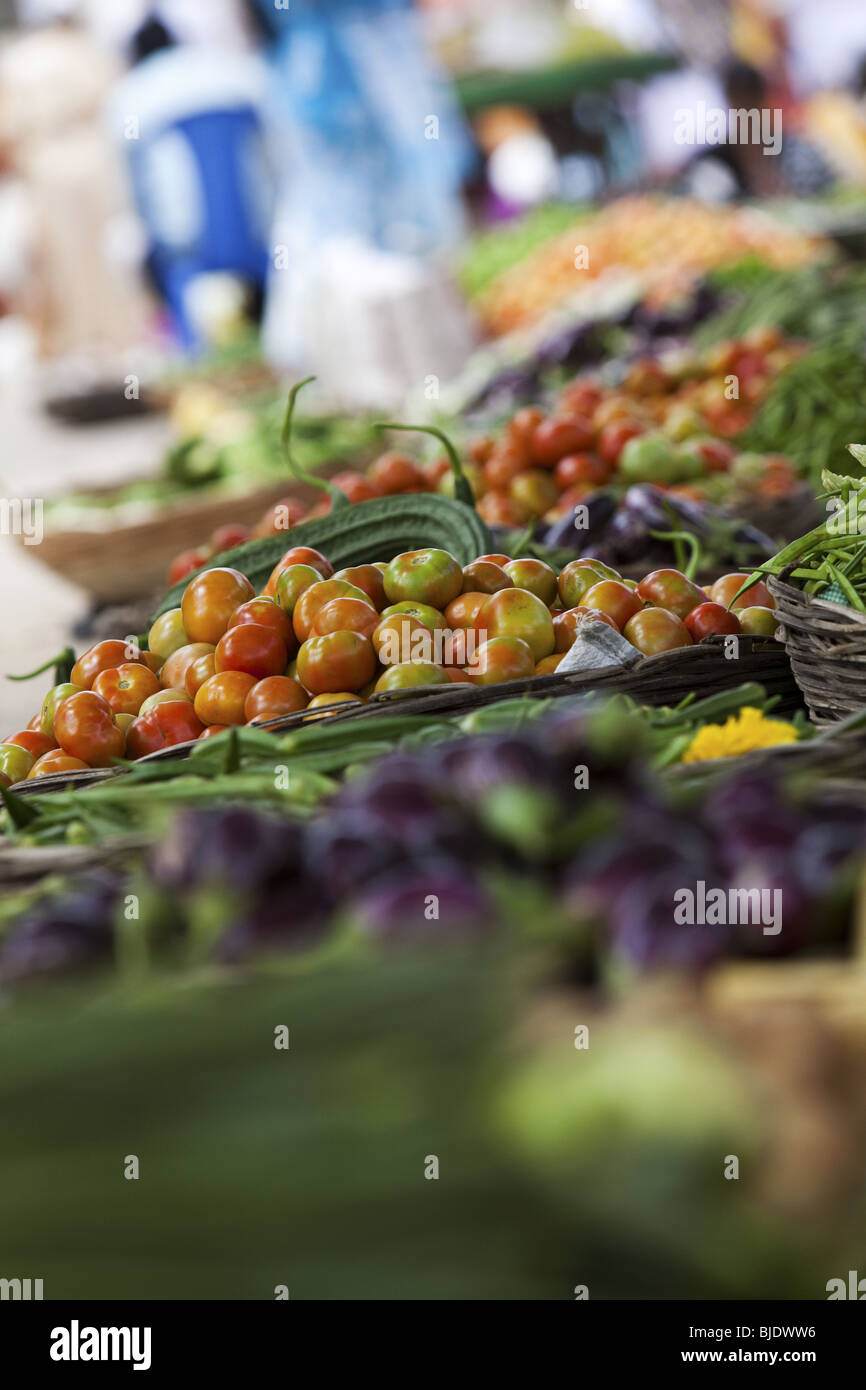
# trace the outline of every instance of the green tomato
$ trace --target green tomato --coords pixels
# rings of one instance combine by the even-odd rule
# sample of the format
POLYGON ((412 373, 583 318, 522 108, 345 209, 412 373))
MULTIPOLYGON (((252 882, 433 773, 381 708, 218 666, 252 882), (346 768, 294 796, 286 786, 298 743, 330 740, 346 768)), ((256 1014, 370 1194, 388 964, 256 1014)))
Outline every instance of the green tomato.
POLYGON ((148 649, 163 662, 182 646, 188 645, 189 640, 184 628, 181 607, 176 607, 167 611, 157 618, 149 631, 147 641, 148 649))
POLYGON ((446 625, 443 615, 435 608, 427 604, 408 601, 403 601, 391 605, 383 610, 380 617, 384 618, 396 614, 405 613, 414 617, 432 631, 436 629, 443 629, 446 625))
POLYGON ((281 608, 291 617, 296 604, 302 593, 313 585, 322 581, 323 575, 311 565, 299 563, 287 566, 280 574, 275 587, 274 597, 281 608))
POLYGON ((671 482, 676 473, 677 457, 672 441, 660 432, 653 432, 629 439, 623 447, 618 464, 619 470, 627 480, 634 482, 671 482))
POLYGON ((10 783, 14 784, 26 779, 36 760, 34 756, 25 749, 16 745, 6 744, 0 744, 0 773, 9 778, 10 783))
POLYGON ((449 552, 436 548, 427 548, 401 554, 390 561, 384 574, 384 584, 386 596, 391 604, 406 601, 428 605, 441 611, 463 591, 463 571, 457 560, 449 552))
POLYGON ((71 683, 63 683, 52 688, 46 695, 42 706, 40 718, 40 726, 42 733, 50 737, 54 738, 54 720, 57 709, 62 701, 81 691, 82 687, 71 683))

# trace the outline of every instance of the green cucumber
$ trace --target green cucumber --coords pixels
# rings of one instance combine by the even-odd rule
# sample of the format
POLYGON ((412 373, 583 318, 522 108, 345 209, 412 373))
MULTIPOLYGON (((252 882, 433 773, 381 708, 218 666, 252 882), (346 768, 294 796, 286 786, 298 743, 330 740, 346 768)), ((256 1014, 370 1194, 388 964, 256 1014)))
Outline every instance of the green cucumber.
POLYGON ((473 508, 446 495, 419 493, 378 498, 337 509, 327 515, 296 526, 278 536, 249 541, 209 559, 207 563, 173 586, 165 595, 151 620, 178 604, 191 577, 215 566, 231 566, 247 576, 258 593, 263 589, 275 565, 288 549, 304 545, 321 551, 336 569, 379 560, 387 561, 405 551, 430 546, 449 551, 462 566, 494 548, 490 532, 473 508))

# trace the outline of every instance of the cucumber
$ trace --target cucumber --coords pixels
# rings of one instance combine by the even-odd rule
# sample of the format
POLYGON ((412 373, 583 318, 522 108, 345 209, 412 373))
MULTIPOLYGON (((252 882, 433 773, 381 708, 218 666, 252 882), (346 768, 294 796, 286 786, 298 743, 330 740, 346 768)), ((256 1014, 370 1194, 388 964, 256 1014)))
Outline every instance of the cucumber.
MULTIPOLYGON (((247 542, 208 560, 194 575, 216 566, 231 566, 246 575, 259 593, 264 587, 274 566, 288 549, 304 545, 321 551, 336 569, 379 560, 387 561, 404 551, 430 546, 449 551, 462 566, 494 548, 491 534, 473 508, 445 495, 421 493, 383 497, 336 509, 326 516, 302 523, 277 536, 247 542)), ((151 623, 166 610, 179 605, 191 573, 169 590, 152 616, 151 623)))

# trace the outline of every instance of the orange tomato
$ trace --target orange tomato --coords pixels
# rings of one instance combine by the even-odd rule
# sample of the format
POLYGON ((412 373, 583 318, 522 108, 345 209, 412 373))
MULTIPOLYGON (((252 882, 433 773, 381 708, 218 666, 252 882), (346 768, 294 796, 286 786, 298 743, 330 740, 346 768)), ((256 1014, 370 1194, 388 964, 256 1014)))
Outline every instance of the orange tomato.
POLYGON ((448 605, 445 611, 446 624, 451 628, 466 629, 474 628, 479 611, 487 600, 489 593, 477 591, 465 591, 448 605))
POLYGON ((320 636, 337 631, 355 631, 366 637, 371 637, 380 620, 378 614, 369 602, 363 602, 349 597, 333 599, 321 607, 316 614, 310 635, 320 636))
POLYGON ((535 673, 535 662, 532 651, 527 641, 517 637, 499 636, 490 639, 480 645, 474 659, 467 667, 467 672, 473 684, 481 686, 530 677, 535 673))
POLYGON ((213 654, 215 645, 204 642, 195 642, 180 648, 170 656, 161 669, 160 678, 164 687, 181 691, 186 691, 186 675, 191 665, 204 655, 213 654))
POLYGON ((355 631, 335 631, 324 635, 311 637, 302 643, 297 656, 298 680, 313 695, 333 692, 357 691, 373 678, 376 668, 376 657, 371 640, 355 631))
POLYGON ((185 678, 185 688, 192 701, 203 683, 215 674, 216 670, 214 653, 206 653, 198 658, 187 668, 185 678))
POLYGON ((68 772, 88 770, 88 764, 82 760, 66 753, 62 749, 58 748, 43 754, 34 764, 27 776, 27 780, 68 772))
POLYGON ((58 707, 54 722, 54 736, 65 753, 94 767, 110 766, 113 760, 123 756, 125 741, 124 735, 114 722, 111 709, 105 699, 92 691, 84 691, 65 700, 58 707))
POLYGON ((298 681, 285 675, 275 675, 260 680, 249 692, 244 701, 244 715, 247 723, 255 719, 268 719, 282 715, 294 713, 306 707, 308 700, 307 694, 298 681))
POLYGON ((630 619, 643 608, 643 598, 623 583, 615 580, 602 580, 590 588, 584 596, 582 606, 607 614, 621 630, 630 619))
POLYGON ((70 678, 71 683, 85 690, 90 690, 96 677, 103 671, 115 668, 126 663, 139 663, 150 665, 153 658, 151 653, 143 653, 136 642, 112 639, 99 642, 83 653, 74 666, 70 678))
POLYGON ((258 680, 285 672, 289 657, 285 642, 274 628, 251 622, 241 624, 228 630, 218 641, 214 655, 214 668, 217 673, 225 671, 244 671, 258 680))
POLYGON ((113 714, 137 714, 144 699, 160 690, 160 682, 151 670, 141 663, 125 663, 117 668, 101 671, 93 681, 92 690, 105 699, 113 714))
POLYGON ((373 564, 364 564, 341 569, 334 574, 332 578, 349 583, 362 590, 366 595, 374 607, 379 610, 386 605, 386 600, 382 570, 373 564))
POLYGON ((352 598, 369 605, 369 598, 362 590, 343 580, 332 579, 321 581, 304 590, 298 599, 294 609, 292 621, 295 633, 300 642, 306 641, 311 634, 314 620, 319 610, 333 599, 345 597, 352 598))
POLYGON ((197 691, 194 702, 195 714, 202 724, 239 725, 245 722, 244 706, 247 697, 256 684, 256 678, 248 673, 234 670, 216 673, 204 682, 197 691))
POLYGON ((228 628, 233 615, 239 606, 256 596, 253 585, 240 571, 228 567, 215 567, 192 579, 185 589, 181 603, 183 626, 190 643, 205 642, 215 645, 228 628))
POLYGON ((297 647, 293 626, 290 618, 274 598, 258 597, 241 605, 233 614, 228 631, 242 624, 255 624, 272 628, 281 638, 285 644, 289 656, 293 655, 297 647))

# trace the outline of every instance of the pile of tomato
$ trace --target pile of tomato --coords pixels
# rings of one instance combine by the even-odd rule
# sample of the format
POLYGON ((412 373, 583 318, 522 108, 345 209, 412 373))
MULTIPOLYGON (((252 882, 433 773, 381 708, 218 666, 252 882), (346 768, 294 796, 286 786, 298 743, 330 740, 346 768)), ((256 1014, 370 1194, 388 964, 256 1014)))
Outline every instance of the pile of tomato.
POLYGON ((51 688, 29 726, 0 743, 0 777, 5 785, 46 775, 107 766, 228 729, 306 710, 321 718, 343 701, 363 701, 374 693, 457 682, 488 685, 554 672, 585 623, 606 623, 645 655, 686 647, 712 634, 770 634, 775 630, 774 601, 761 580, 739 595, 746 576, 729 573, 704 590, 676 569, 657 570, 635 583, 595 559, 577 558, 558 573, 543 560, 490 553, 463 567, 448 551, 432 548, 404 553, 386 562, 363 564, 335 572, 326 557, 312 548, 295 547, 282 556, 260 596, 242 573, 226 566, 206 570, 189 581, 179 606, 162 614, 151 626, 145 649, 122 639, 101 641, 78 658, 68 682, 51 688))

